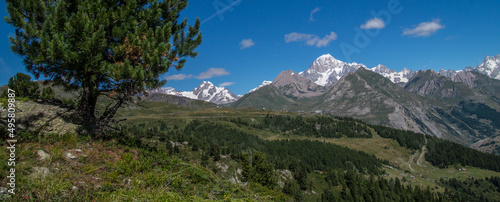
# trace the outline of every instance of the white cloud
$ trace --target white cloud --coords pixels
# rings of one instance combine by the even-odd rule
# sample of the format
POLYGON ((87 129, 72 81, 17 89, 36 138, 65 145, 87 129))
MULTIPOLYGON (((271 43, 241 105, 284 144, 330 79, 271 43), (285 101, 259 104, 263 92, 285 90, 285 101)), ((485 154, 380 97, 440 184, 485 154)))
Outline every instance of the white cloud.
POLYGON ((317 12, 321 10, 321 8, 319 7, 314 8, 310 13, 310 16, 309 20, 311 21, 315 21, 314 16, 313 15, 317 12))
POLYGON ((240 49, 245 49, 250 47, 254 45, 255 44, 252 39, 243 39, 240 43, 240 49))
POLYGON ((226 82, 219 84, 220 87, 224 87, 229 86, 234 84, 236 82, 226 82))
POLYGON ((288 43, 292 42, 305 41, 307 45, 312 46, 320 47, 324 47, 326 46, 332 41, 337 39, 337 36, 335 32, 331 32, 331 33, 322 38, 321 38, 316 35, 312 34, 308 34, 293 32, 294 33, 286 34, 285 37, 285 42, 288 43))
POLYGON ((434 19, 433 21, 429 22, 423 22, 417 25, 415 28, 411 29, 405 28, 402 35, 409 35, 415 37, 426 37, 436 33, 439 30, 444 28, 445 26, 441 24, 439 19, 434 19))
POLYGON ((187 74, 179 74, 171 75, 164 78, 167 80, 183 80, 192 78, 201 79, 209 79, 213 77, 227 75, 231 74, 228 72, 223 68, 209 68, 207 71, 203 72, 196 76, 194 76, 191 74, 185 75, 187 74))
POLYGON ((306 34, 293 32, 294 33, 286 34, 285 37, 285 41, 286 43, 295 42, 299 41, 306 40, 313 38, 315 35, 310 34, 306 34))
POLYGON ((385 23, 379 18, 375 18, 368 20, 365 24, 361 25, 360 29, 383 29, 385 27, 385 23))
POLYGON ((213 77, 218 76, 228 75, 231 73, 227 72, 224 68, 210 68, 206 71, 201 73, 197 76, 195 76, 195 78, 200 79, 209 79, 213 77))
POLYGON ((188 74, 190 75, 182 74, 178 74, 174 75, 171 75, 164 78, 167 80, 183 80, 191 78, 194 75, 188 74))

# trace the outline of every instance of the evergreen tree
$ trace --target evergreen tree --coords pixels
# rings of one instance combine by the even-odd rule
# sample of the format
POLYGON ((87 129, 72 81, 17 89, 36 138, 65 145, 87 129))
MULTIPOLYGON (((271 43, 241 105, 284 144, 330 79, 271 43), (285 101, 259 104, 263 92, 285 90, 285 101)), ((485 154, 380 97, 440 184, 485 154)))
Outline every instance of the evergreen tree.
POLYGON ((40 97, 41 99, 50 100, 54 99, 55 98, 55 94, 52 88, 50 87, 45 87, 44 89, 43 87, 40 97))
POLYGON ((187 57, 197 57, 196 47, 201 44, 200 22, 198 18, 194 25, 186 29, 187 18, 179 22, 180 12, 188 5, 187 0, 157 0, 128 1, 112 0, 108 1, 38 0, 6 0, 9 16, 5 18, 6 22, 16 27, 15 36, 10 38, 12 51, 22 56, 27 70, 37 78, 41 75, 67 89, 81 89, 78 111, 91 134, 104 135, 116 112, 122 105, 130 101, 133 95, 145 93, 147 89, 156 88, 165 84, 166 80, 160 79, 160 75, 166 72, 172 67, 180 69, 184 66, 187 57), (114 100, 102 113, 96 114, 97 97, 104 95, 114 100))
POLYGON ((10 78, 8 82, 8 87, 13 90, 15 91, 16 96, 21 97, 29 98, 32 99, 36 99, 39 97, 40 93, 39 88, 39 84, 33 81, 29 81, 32 79, 29 75, 22 73, 17 73, 15 76, 10 78))
POLYGON ((201 166, 206 167, 208 164, 209 157, 207 153, 206 152, 202 152, 201 157, 201 166))
MULTIPOLYGON (((290 180, 285 182, 282 192, 291 196, 297 201, 302 201, 302 195, 300 187, 295 181, 290 181, 290 180)), ((328 195, 324 197, 330 197, 330 195, 328 195)), ((326 193, 329 194, 331 193, 326 193)))
POLYGON ((258 183, 270 188, 276 185, 276 181, 274 175, 274 168, 272 164, 266 160, 266 155, 260 152, 256 151, 249 154, 247 153, 242 155, 242 165, 243 171, 242 173, 244 180, 258 183))

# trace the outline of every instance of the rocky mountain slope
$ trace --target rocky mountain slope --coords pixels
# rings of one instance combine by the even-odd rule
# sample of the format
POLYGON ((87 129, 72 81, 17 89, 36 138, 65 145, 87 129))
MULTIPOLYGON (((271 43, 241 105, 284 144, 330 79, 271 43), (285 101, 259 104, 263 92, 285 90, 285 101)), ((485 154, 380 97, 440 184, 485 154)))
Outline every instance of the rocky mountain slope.
POLYGON ((262 84, 255 88, 250 90, 248 93, 254 92, 255 91, 259 89, 272 83, 272 81, 268 81, 264 80, 262 83, 262 84))
POLYGON ((473 71, 462 71, 451 77, 452 81, 463 83, 467 86, 473 89, 478 90, 490 96, 490 97, 498 102, 500 102, 500 80, 494 79, 489 77, 489 76, 473 71))
POLYGON ((383 65, 380 64, 375 67, 370 69, 371 70, 387 78, 393 82, 394 83, 406 83, 414 74, 415 76, 415 71, 411 70, 409 70, 405 68, 399 72, 397 72, 394 70, 392 70, 383 65))
MULTIPOLYGON (((500 80, 494 79, 498 68, 497 57, 486 57, 485 61, 474 68, 467 68, 463 71, 443 70, 436 72, 432 70, 414 72, 407 69, 397 72, 383 65, 379 65, 370 69, 359 63, 347 63, 336 59, 327 53, 317 58, 306 71, 299 73, 290 70, 281 72, 272 82, 265 82, 229 106, 234 107, 251 107, 263 109, 317 112, 331 114, 337 116, 346 116, 358 118, 370 123, 388 126, 399 129, 414 131, 447 139, 479 149, 484 148, 497 138, 500 134, 500 80)), ((198 99, 213 101, 214 86, 204 82, 188 96, 198 99)), ((183 92, 174 92, 184 96, 183 92)))
POLYGON ((282 110, 297 110, 294 108, 290 108, 289 106, 297 102, 296 101, 288 97, 282 92, 273 85, 266 85, 251 93, 248 93, 238 100, 232 103, 230 106, 236 108, 249 107, 259 109, 282 110))
POLYGON ((399 129, 414 131, 449 139, 453 139, 462 143, 473 141, 469 134, 462 135, 445 121, 439 113, 437 109, 444 107, 445 104, 410 92, 380 75, 364 69, 360 69, 356 72, 344 77, 335 84, 325 93, 319 101, 315 110, 321 110, 325 113, 330 113, 339 116, 348 116, 358 118, 374 124, 390 126, 399 129))
POLYGON ((272 85, 282 92, 288 97, 298 98, 307 97, 312 97, 320 95, 324 92, 324 87, 318 85, 312 81, 308 79, 301 76, 292 70, 282 71, 274 80, 271 84, 272 85))
POLYGON ((463 83, 455 82, 448 78, 439 74, 432 70, 427 70, 425 71, 418 71, 415 76, 410 79, 405 85, 404 88, 409 91, 425 97, 429 97, 434 99, 449 100, 450 98, 463 99, 469 99, 473 98, 477 96, 473 89, 469 88, 463 83))
POLYGON ((500 55, 496 55, 498 56, 486 56, 486 57, 483 62, 474 68, 474 71, 484 74, 492 78, 496 79, 500 79, 500 55))
POLYGON ((497 56, 486 56, 484 60, 477 66, 473 68, 471 67, 467 67, 462 70, 457 71, 451 70, 446 70, 442 69, 438 72, 442 75, 448 77, 452 77, 458 73, 464 71, 469 72, 467 71, 477 72, 487 76, 494 79, 500 80, 500 55, 495 55, 497 56))
MULTIPOLYGON (((298 73, 302 76, 311 80, 317 84, 323 86, 330 86, 332 85, 345 75, 352 73, 356 71, 360 68, 367 68, 365 65, 356 63, 347 63, 336 59, 328 53, 317 58, 310 66, 306 71, 298 73)), ((380 74, 389 79, 394 83, 405 83, 416 73, 413 71, 405 68, 399 72, 392 70, 381 64, 377 65, 377 66, 370 69, 372 71, 380 74)))
POLYGON ((361 67, 365 67, 364 65, 355 63, 347 63, 336 59, 328 53, 317 58, 310 66, 306 71, 298 73, 302 76, 312 81, 317 84, 323 86, 329 86, 336 82, 343 76, 349 73, 354 72, 361 67))

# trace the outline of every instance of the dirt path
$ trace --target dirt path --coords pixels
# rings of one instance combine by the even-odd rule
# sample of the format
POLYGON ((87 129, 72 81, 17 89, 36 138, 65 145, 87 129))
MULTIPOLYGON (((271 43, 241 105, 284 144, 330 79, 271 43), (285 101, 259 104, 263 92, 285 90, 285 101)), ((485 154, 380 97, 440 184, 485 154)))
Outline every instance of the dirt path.
POLYGON ((279 136, 279 134, 266 138, 268 140, 274 140, 278 138, 279 136))
POLYGON ((427 139, 424 137, 425 139, 425 143, 423 147, 422 148, 421 154, 420 155, 417 161, 417 165, 422 166, 422 163, 424 159, 424 156, 426 152, 427 139))
POLYGON ((411 165, 413 162, 415 158, 419 153, 420 152, 414 152, 416 153, 412 155, 409 159, 407 163, 411 171, 415 171, 412 167, 411 165))
POLYGON ((411 165, 414 161, 417 156, 418 156, 417 163, 416 161, 417 165, 422 167, 422 163, 424 160, 424 156, 426 152, 427 139, 424 136, 425 140, 425 144, 422 147, 421 151, 419 153, 418 151, 410 157, 407 163, 411 171, 415 171, 412 167, 411 165))

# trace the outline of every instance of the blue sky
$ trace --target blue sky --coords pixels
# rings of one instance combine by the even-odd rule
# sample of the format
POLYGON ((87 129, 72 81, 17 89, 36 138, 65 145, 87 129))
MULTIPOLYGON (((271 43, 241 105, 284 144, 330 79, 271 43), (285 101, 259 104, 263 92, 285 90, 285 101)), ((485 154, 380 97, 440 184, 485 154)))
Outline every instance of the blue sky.
MULTIPOLYGON (((307 1, 289 0, 262 1, 258 0, 189 0, 189 6, 180 14, 192 24, 197 16, 203 21, 201 28, 203 42, 198 48, 199 56, 189 60, 181 71, 173 69, 162 77, 169 78, 166 87, 173 87, 179 90, 192 90, 204 80, 208 80, 217 85, 226 86, 236 94, 244 94, 265 80, 273 80, 281 71, 291 69, 297 72, 304 71, 320 55, 328 53, 341 61, 362 63, 369 67, 381 64, 398 71, 405 67, 412 70, 427 69, 438 70, 442 68, 458 70, 468 66, 477 66, 485 57, 500 54, 500 40, 497 35, 500 31, 500 0, 472 1, 384 0, 380 1, 366 0, 307 1)), ((10 52, 8 36, 14 34, 14 28, 0 20, 0 85, 5 85, 10 77, 19 72, 26 72, 20 57, 10 52)), ((6 17, 5 2, 0 2, 1 15, 6 17)))

